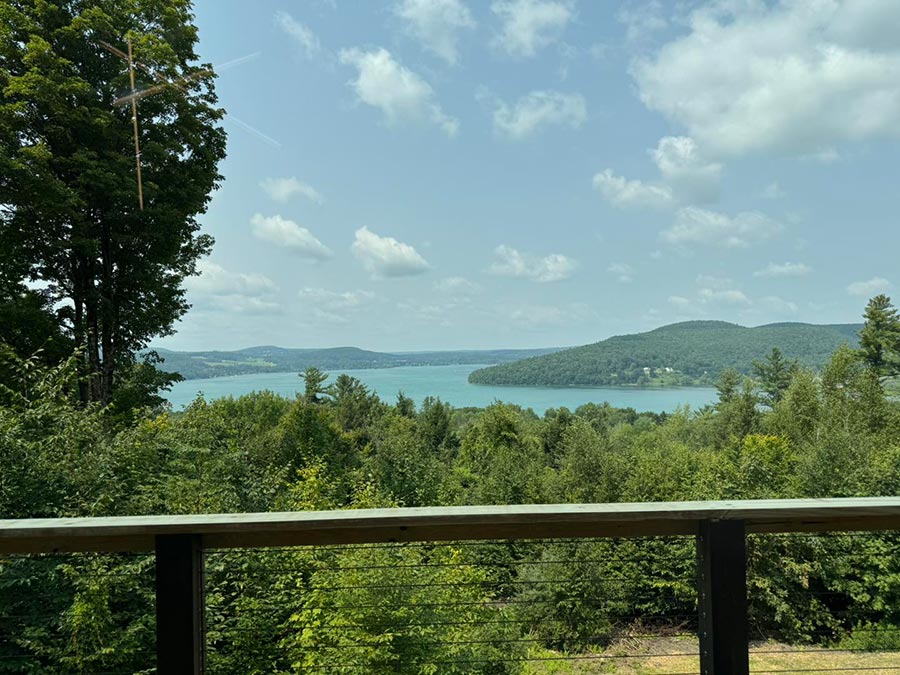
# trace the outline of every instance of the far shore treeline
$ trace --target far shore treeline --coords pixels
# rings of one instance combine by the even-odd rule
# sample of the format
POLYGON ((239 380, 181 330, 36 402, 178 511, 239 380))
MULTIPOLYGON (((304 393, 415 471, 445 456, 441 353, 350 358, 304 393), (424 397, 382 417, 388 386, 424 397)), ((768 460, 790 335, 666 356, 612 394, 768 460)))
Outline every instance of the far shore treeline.
POLYGON ((474 371, 469 378, 471 383, 513 386, 679 386, 712 385, 723 370, 731 368, 743 374, 751 374, 753 362, 765 357, 772 348, 777 348, 787 358, 807 367, 821 369, 841 344, 857 345, 860 324, 817 325, 801 323, 778 323, 749 328, 722 321, 688 321, 665 326, 639 334, 616 336, 596 343, 474 371))

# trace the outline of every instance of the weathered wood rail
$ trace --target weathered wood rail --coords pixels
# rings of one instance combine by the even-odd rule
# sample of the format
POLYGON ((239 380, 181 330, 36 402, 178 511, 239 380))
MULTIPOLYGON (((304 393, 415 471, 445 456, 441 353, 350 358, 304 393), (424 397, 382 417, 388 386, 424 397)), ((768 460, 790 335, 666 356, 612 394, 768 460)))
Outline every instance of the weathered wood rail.
POLYGON ((677 535, 696 536, 699 574, 698 584, 701 668, 704 675, 745 675, 749 673, 745 546, 747 533, 829 532, 900 530, 900 498, 837 499, 451 507, 276 513, 0 520, 0 555, 66 552, 155 552, 157 559, 157 667, 159 675, 195 675, 203 672, 203 550, 216 549, 433 541, 627 537, 677 535))

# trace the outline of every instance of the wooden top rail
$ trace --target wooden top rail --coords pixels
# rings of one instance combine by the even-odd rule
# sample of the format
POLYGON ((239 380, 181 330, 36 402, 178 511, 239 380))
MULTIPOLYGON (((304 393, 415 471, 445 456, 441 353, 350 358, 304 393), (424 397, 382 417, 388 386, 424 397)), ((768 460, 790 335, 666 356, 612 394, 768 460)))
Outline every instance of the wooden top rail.
POLYGON ((152 551, 156 535, 199 534, 204 549, 348 544, 394 542, 587 537, 623 537, 696 534, 701 521, 742 520, 750 533, 875 530, 900 529, 900 498, 870 498, 540 505, 440 507, 265 513, 7 520, 0 520, 0 553, 23 553, 97 551, 152 551))

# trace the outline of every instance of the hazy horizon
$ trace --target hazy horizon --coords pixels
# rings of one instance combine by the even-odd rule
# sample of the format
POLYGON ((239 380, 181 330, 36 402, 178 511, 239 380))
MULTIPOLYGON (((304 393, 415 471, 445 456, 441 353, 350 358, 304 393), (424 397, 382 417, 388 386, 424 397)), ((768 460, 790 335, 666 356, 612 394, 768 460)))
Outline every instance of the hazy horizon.
MULTIPOLYGON (((555 345, 540 345, 532 347, 449 347, 406 349, 395 349, 389 348, 377 349, 358 344, 336 344, 316 346, 297 346, 267 343, 250 344, 233 348, 225 349, 214 347, 207 347, 195 349, 179 349, 166 346, 152 345, 147 349, 192 352, 228 352, 270 347, 280 349, 319 350, 349 348, 355 348, 367 351, 395 354, 407 354, 441 352, 470 352, 506 350, 527 351, 546 349, 568 349, 603 341, 617 336, 648 332, 674 325, 681 322, 668 323, 632 333, 619 333, 607 335, 584 343, 555 345)), ((825 323, 790 321, 779 321, 753 325, 745 325, 728 322, 745 328, 756 328, 773 325, 784 324, 798 324, 820 326, 843 326, 862 325, 862 321, 833 322, 825 323)), ((693 319, 687 321, 721 322, 717 319, 693 319)))

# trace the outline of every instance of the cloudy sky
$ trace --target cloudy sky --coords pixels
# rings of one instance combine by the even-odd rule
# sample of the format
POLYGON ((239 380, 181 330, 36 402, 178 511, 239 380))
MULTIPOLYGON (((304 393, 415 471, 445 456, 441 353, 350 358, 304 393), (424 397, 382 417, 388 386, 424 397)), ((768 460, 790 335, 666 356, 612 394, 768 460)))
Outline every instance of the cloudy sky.
POLYGON ((237 348, 260 343, 296 347, 349 345, 388 350, 574 345, 690 318, 722 319, 752 325, 778 321, 856 322, 869 295, 900 288, 900 172, 900 3, 895 0, 725 0, 710 2, 531 0, 394 0, 390 2, 199 0, 197 9, 202 59, 221 65, 218 92, 228 115, 229 155, 222 167, 225 180, 202 223, 218 242, 200 277, 188 283, 193 309, 160 346, 185 349, 237 348))

